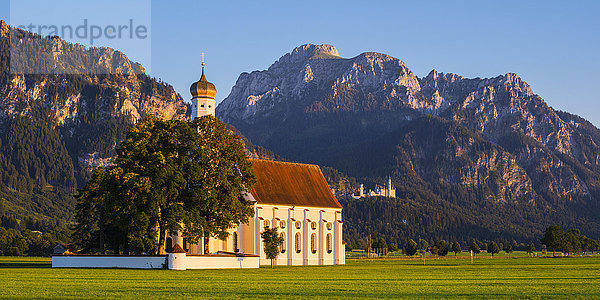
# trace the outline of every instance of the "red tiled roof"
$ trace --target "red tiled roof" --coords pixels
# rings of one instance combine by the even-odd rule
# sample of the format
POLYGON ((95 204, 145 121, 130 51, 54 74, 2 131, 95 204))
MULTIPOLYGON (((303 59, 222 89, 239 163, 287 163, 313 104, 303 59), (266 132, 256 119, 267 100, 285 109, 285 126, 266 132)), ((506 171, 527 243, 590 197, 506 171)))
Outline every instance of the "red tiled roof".
POLYGON ((186 251, 181 248, 182 247, 178 245, 180 244, 175 244, 175 246, 171 249, 170 249, 169 253, 186 253, 186 251))
POLYGON ((265 160, 251 159, 257 179, 257 183, 252 189, 251 194, 259 204, 284 205, 313 207, 334 208, 342 208, 329 187, 320 169, 317 165, 269 161, 265 160))

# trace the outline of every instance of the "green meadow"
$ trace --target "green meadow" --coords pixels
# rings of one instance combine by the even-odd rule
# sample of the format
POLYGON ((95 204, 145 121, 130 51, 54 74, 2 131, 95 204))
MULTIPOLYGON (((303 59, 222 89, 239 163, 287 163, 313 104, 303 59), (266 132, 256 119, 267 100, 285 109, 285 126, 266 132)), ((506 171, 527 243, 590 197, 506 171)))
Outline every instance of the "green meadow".
POLYGON ((51 269, 50 258, 28 258, 0 257, 0 298, 54 298, 77 299, 100 298, 104 299, 139 298, 181 299, 186 298, 353 298, 361 297, 378 298, 544 298, 600 298, 600 257, 559 258, 499 258, 477 257, 473 262, 468 258, 427 259, 424 266, 422 259, 371 259, 349 260, 342 266, 315 266, 263 268, 251 270, 189 270, 185 271, 106 269, 51 269))

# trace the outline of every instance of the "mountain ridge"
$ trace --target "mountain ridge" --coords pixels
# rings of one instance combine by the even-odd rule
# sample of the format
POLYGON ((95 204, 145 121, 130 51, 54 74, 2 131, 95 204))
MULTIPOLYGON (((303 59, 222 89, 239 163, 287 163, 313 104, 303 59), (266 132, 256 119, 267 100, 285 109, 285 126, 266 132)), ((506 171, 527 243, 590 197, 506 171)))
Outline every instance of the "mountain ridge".
MULTIPOLYGON (((217 107, 217 117, 234 126, 253 142, 292 160, 312 162, 333 167, 366 183, 391 175, 396 186, 417 186, 450 202, 471 205, 457 198, 461 194, 475 202, 477 214, 486 215, 483 209, 488 202, 505 203, 525 203, 538 213, 544 213, 556 218, 557 223, 582 225, 595 235, 600 234, 600 220, 585 211, 597 211, 600 197, 600 166, 598 156, 600 130, 580 117, 554 110, 517 74, 509 73, 491 78, 465 78, 457 74, 432 71, 420 79, 400 60, 384 54, 369 52, 350 58, 320 58, 313 55, 301 55, 295 60, 288 59, 295 53, 310 49, 339 53, 332 45, 304 45, 283 56, 266 70, 241 74, 229 95, 217 107), (446 190, 455 191, 456 195, 447 195, 446 190), (424 125, 429 131, 417 128, 424 125)), ((530 231, 540 233, 544 225, 551 225, 552 218, 540 217, 539 223, 530 231)))
POLYGON ((11 27, 2 21, 0 27, 0 168, 0 200, 10 216, 21 218, 31 216, 37 219, 59 219, 64 222, 74 215, 74 192, 87 182, 92 170, 98 166, 108 164, 115 154, 115 147, 132 124, 149 113, 165 118, 187 119, 189 107, 171 86, 146 75, 142 66, 129 60, 125 54, 109 48, 87 48, 81 45, 73 45, 55 37, 44 37, 11 27), (36 57, 11 50, 11 43, 44 47, 50 45, 54 51, 36 57), (39 70, 39 67, 50 66, 49 70, 57 73, 29 74, 11 73, 11 60, 15 57, 18 70, 39 70))

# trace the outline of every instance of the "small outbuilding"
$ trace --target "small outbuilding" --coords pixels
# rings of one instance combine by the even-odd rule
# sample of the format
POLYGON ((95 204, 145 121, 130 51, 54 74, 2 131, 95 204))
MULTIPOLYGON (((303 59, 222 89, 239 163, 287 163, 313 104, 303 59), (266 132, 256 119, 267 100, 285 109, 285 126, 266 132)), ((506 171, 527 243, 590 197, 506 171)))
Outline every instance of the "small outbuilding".
POLYGON ((68 244, 60 243, 53 248, 53 254, 55 255, 70 254, 69 247, 69 245, 68 244))

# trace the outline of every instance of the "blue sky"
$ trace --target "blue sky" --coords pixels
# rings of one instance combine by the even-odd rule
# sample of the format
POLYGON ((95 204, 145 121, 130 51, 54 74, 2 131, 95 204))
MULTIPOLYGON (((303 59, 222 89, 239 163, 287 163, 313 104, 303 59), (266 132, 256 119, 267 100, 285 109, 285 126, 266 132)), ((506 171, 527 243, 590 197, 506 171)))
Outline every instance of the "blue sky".
MULTIPOLYGON (((600 126, 600 98, 597 88, 600 77, 600 2, 596 1, 320 1, 167 1, 151 1, 151 75, 174 85, 187 101, 190 97, 188 87, 200 74, 201 52, 206 53, 207 76, 218 88, 218 102, 228 95, 240 73, 266 69, 277 59, 297 46, 307 43, 325 43, 334 45, 343 57, 352 57, 367 51, 382 52, 401 59, 421 78, 431 70, 454 73, 467 77, 492 77, 510 72, 517 73, 554 108, 580 115, 600 126)), ((135 60, 143 61, 148 49, 129 49, 126 54, 135 60)), ((121 11, 140 5, 148 5, 141 1, 122 1, 114 9, 121 11)), ((0 19, 9 20, 9 0, 0 0, 0 19)), ((73 16, 78 11, 71 11, 66 13, 73 16)))

